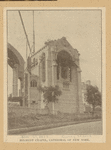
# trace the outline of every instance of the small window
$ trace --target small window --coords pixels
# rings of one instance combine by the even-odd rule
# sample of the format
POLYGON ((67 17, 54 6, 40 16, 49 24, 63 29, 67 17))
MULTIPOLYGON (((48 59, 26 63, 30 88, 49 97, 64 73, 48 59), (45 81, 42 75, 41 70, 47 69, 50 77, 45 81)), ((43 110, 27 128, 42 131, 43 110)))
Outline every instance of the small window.
POLYGON ((37 83, 36 80, 32 80, 30 84, 31 87, 37 87, 37 83))

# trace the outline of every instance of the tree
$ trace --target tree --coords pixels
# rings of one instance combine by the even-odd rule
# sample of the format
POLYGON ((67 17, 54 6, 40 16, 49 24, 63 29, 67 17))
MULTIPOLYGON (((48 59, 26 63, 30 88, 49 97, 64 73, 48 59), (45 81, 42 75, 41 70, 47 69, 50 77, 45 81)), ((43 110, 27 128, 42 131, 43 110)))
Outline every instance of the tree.
POLYGON ((92 105, 93 110, 92 114, 94 115, 96 105, 97 106, 101 106, 102 104, 102 98, 101 93, 98 88, 97 86, 87 85, 85 96, 85 99, 88 104, 92 105))
POLYGON ((49 102, 52 102, 53 106, 53 113, 54 111, 54 103, 58 101, 58 95, 59 97, 62 93, 58 86, 52 87, 54 86, 45 87, 47 86, 43 87, 39 87, 38 89, 43 92, 44 101, 47 105, 49 102))

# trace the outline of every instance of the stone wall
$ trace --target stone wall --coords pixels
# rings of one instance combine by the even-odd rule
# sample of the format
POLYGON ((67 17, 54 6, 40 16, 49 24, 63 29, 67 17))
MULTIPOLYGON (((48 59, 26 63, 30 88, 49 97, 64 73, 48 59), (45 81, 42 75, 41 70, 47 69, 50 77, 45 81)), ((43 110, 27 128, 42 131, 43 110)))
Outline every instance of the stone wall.
POLYGON ((39 90, 38 92, 37 87, 31 87, 30 90, 30 102, 32 103, 34 100, 37 104, 39 100, 39 90))
MULTIPOLYGON (((53 86, 58 85, 60 88, 62 92, 62 94, 59 98, 59 102, 54 104, 54 108, 56 112, 59 111, 63 113, 83 113, 84 109, 82 100, 81 83, 81 76, 80 74, 81 72, 79 64, 79 54, 77 50, 72 48, 72 47, 64 37, 63 38, 56 41, 51 41, 44 43, 47 45, 37 52, 31 57, 32 61, 34 60, 32 59, 38 59, 38 66, 32 69, 32 73, 38 76, 40 80, 40 85, 44 87, 45 86, 53 86), (62 52, 60 51, 64 51, 70 54, 71 57, 74 62, 72 66, 71 67, 71 82, 69 78, 65 79, 61 76, 61 73, 58 74, 60 75, 59 80, 57 78, 57 57, 59 52, 62 52), (41 59, 40 59, 43 53, 45 53, 46 59, 46 67, 45 65, 46 71, 46 81, 44 82, 41 81, 41 59), (67 84, 68 81, 68 86, 67 84)), ((43 100, 41 95, 40 98, 40 108, 42 108, 46 105, 43 106, 43 100)), ((53 105, 49 104, 49 110, 52 111, 53 105)), ((31 94, 34 95, 35 92, 37 91, 35 91, 31 94)), ((61 72, 61 70, 59 71, 61 72)))
POLYGON ((77 79, 78 81, 77 75, 77 71, 76 67, 72 67, 72 80, 73 81, 69 82, 69 87, 64 88, 62 79, 59 79, 58 83, 57 81, 57 84, 60 88, 62 92, 62 94, 59 98, 58 96, 59 100, 56 104, 55 102, 55 110, 58 111, 65 113, 77 113, 79 110, 79 106, 78 91, 78 84, 77 79))
POLYGON ((69 85, 69 89, 63 89, 62 87, 62 94, 59 98, 59 100, 55 105, 55 109, 61 112, 66 113, 76 113, 77 111, 77 94, 75 88, 74 90, 74 86, 75 85, 71 84, 69 85))

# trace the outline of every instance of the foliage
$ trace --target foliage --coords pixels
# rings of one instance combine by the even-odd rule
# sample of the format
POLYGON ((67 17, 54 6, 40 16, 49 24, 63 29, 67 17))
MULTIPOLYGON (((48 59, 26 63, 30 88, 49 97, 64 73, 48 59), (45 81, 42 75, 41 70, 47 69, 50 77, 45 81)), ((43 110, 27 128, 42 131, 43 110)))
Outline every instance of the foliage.
POLYGON ((97 106, 101 106, 102 104, 102 100, 101 93, 98 88, 97 86, 87 85, 85 96, 85 99, 88 104, 92 105, 93 111, 94 114, 95 108, 97 106))
POLYGON ((58 95, 59 97, 62 93, 58 86, 52 87, 54 86, 45 87, 47 86, 43 87, 39 87, 38 89, 43 92, 44 101, 47 103, 52 102, 57 102, 58 100, 58 95))
MULTIPOLYGON (((31 127, 35 126, 39 128, 37 129, 44 129, 44 127, 46 128, 53 127, 57 127, 59 123, 59 126, 63 126, 64 124, 69 125, 77 123, 77 122, 80 123, 81 121, 86 122, 91 120, 94 119, 94 121, 97 119, 101 119, 101 116, 96 114, 95 113, 94 117, 91 116, 93 115, 85 114, 80 114, 79 116, 75 114, 71 114, 65 113, 65 114, 60 112, 55 116, 54 116, 51 114, 35 114, 31 115, 33 114, 27 114, 27 115, 23 113, 23 115, 19 116, 18 117, 17 113, 13 112, 8 112, 8 127, 9 131, 11 129, 15 129, 19 128, 18 129, 27 127, 31 127)), ((12 130, 16 132, 13 132, 17 134, 17 131, 20 132, 21 130, 12 130)), ((23 130, 22 131, 23 133, 23 130)))

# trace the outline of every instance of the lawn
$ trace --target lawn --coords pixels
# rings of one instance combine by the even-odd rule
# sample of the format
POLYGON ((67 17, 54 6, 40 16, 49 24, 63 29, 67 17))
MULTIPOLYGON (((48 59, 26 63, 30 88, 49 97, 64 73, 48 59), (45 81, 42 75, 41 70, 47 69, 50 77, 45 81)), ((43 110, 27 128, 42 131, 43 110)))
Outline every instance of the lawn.
POLYGON ((8 116, 8 127, 9 131, 11 129, 15 129, 28 127, 39 126, 45 126, 54 125, 54 126, 59 123, 59 124, 63 125, 62 124, 71 122, 75 122, 86 121, 91 120, 100 119, 102 118, 100 113, 95 113, 95 114, 93 117, 92 114, 82 114, 78 115, 74 114, 66 114, 60 113, 56 115, 48 114, 44 115, 38 114, 35 115, 33 114, 20 116, 18 117, 15 115, 11 113, 9 113, 8 116))

